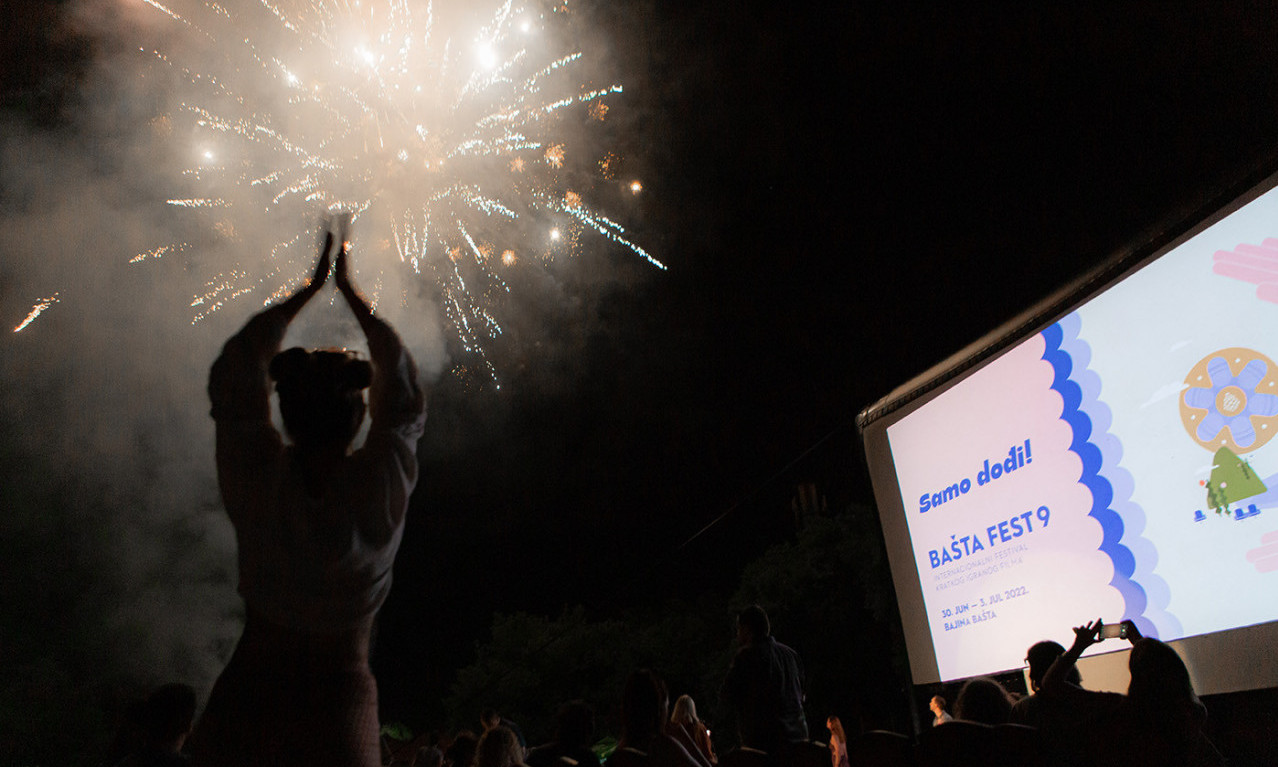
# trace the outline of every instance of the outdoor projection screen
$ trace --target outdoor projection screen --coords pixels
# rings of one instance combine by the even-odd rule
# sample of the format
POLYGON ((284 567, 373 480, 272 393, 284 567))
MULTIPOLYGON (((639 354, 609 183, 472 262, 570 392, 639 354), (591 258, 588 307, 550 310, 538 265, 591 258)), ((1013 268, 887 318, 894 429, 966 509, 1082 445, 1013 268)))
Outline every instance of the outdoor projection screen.
MULTIPOLYGON (((1278 174, 1124 255, 863 412, 859 419, 884 530, 916 685, 1022 668, 1027 647, 1043 638, 1071 642, 1071 627, 1099 617, 1110 623, 1131 618, 1145 634, 1176 643, 1203 693, 1278 685, 1278 439, 1278 174)), ((1093 655, 1127 647, 1112 639, 1095 646, 1093 655)))

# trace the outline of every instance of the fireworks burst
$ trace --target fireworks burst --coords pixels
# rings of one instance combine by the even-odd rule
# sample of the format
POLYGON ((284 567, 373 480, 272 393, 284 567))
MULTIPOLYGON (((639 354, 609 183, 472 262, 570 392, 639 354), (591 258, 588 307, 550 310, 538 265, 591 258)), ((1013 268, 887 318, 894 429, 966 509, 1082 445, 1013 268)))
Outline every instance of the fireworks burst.
MULTIPOLYGON (((263 227, 294 234, 275 243, 261 262, 237 264, 212 278, 192 303, 195 323, 237 298, 256 294, 268 302, 285 293, 314 260, 314 246, 307 232, 318 210, 351 212, 363 237, 358 265, 381 273, 364 283, 376 290, 391 269, 432 281, 464 351, 477 355, 489 378, 497 379, 484 347, 503 332, 497 316, 516 269, 547 263, 579 246, 582 232, 594 233, 663 270, 664 266, 630 238, 622 226, 587 203, 597 185, 615 185, 601 160, 574 142, 569 130, 603 122, 621 85, 589 82, 581 53, 562 46, 572 30, 566 1, 543 9, 504 1, 487 20, 467 25, 465 7, 445 21, 442 7, 405 0, 249 0, 225 5, 214 0, 142 0, 165 17, 170 43, 139 52, 178 80, 182 101, 160 121, 175 132, 186 125, 195 143, 192 166, 183 174, 189 194, 167 200, 171 206, 198 214, 221 237, 263 227)), ((136 263, 191 247, 173 242, 134 256, 136 263)))

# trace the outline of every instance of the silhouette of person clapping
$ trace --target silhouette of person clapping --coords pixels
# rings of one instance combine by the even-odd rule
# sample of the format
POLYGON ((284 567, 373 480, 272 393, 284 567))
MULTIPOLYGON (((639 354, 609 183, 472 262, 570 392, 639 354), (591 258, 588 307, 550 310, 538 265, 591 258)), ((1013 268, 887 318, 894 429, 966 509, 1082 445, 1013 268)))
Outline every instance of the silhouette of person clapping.
POLYGON ((193 764, 380 765, 376 683, 369 668, 368 655, 374 617, 390 590, 392 565, 400 542, 408 500, 417 478, 416 444, 424 429, 425 407, 414 364, 391 327, 375 316, 352 283, 343 222, 332 270, 336 285, 367 339, 371 361, 345 351, 278 350, 289 324, 328 279, 335 237, 327 233, 312 280, 288 299, 257 314, 227 342, 210 372, 209 391, 216 428, 216 457, 221 494, 238 539, 239 591, 247 607, 244 631, 232 657, 216 683, 191 741, 193 764), (284 427, 292 443, 287 445, 270 421, 269 382, 274 380, 284 427), (365 418, 365 387, 371 424, 364 446, 352 452, 352 443, 365 418))

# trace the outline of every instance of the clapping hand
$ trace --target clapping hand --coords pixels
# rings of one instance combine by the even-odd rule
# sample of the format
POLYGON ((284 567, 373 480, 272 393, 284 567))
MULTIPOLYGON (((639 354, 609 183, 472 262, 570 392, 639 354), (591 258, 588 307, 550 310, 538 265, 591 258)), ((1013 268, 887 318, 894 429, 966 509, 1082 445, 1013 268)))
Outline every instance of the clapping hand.
POLYGON ((336 219, 339 242, 334 273, 336 284, 339 290, 345 293, 353 288, 350 278, 348 249, 349 243, 349 227, 351 219, 350 214, 343 214, 336 219))
POLYGON ((330 271, 331 265, 331 260, 330 253, 334 236, 330 232, 325 234, 325 239, 320 249, 320 254, 313 277, 307 286, 307 290, 313 292, 318 290, 326 281, 330 271))

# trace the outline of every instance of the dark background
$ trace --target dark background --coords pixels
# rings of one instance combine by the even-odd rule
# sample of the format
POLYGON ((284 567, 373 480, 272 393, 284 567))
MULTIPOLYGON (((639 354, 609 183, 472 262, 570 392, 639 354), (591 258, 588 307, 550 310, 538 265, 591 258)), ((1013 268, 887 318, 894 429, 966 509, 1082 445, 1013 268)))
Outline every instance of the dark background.
POLYGON ((788 533, 786 511, 799 482, 814 482, 838 504, 872 502, 852 419, 859 410, 1081 274, 1190 212, 1268 162, 1276 116, 1273 8, 1170 12, 1156 4, 1124 3, 1101 11, 911 7, 894 4, 653 4, 637 14, 599 8, 599 23, 639 45, 618 44, 627 86, 645 120, 636 143, 656 172, 645 181, 650 204, 645 228, 672 269, 637 286, 595 296, 599 317, 573 360, 554 360, 574 377, 574 385, 545 393, 536 359, 511 382, 503 421, 477 433, 461 418, 462 451, 448 422, 454 407, 484 409, 482 395, 460 406, 446 386, 435 394, 436 417, 421 450, 426 471, 382 623, 381 651, 428 681, 453 651, 414 626, 424 612, 480 629, 489 609, 546 611, 581 602, 599 609, 732 584, 746 561, 788 533), (714 520, 712 531, 685 548, 685 540, 714 520))

